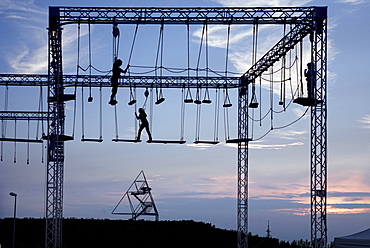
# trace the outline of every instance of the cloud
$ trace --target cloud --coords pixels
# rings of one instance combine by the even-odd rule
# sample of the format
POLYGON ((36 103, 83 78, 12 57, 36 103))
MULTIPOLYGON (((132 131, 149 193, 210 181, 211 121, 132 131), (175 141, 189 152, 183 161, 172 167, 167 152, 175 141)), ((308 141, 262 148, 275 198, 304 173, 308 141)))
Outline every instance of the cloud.
MULTIPOLYGON (((270 150, 278 150, 291 147, 294 146, 300 146, 305 144, 301 142, 297 142, 286 144, 259 144, 256 142, 251 142, 250 144, 249 142, 248 148, 250 149, 263 150, 261 149, 270 150)), ((238 146, 237 144, 229 143, 222 143, 224 146, 229 147, 237 148, 238 146)))
POLYGON ((216 2, 222 5, 227 6, 237 6, 254 7, 267 6, 271 7, 290 6, 302 6, 312 1, 310 0, 251 0, 247 2, 243 0, 213 0, 216 2))
POLYGON ((366 1, 364 0, 340 0, 336 2, 347 4, 357 5, 359 4, 366 3, 366 1))
MULTIPOLYGON (((275 136, 282 139, 292 140, 293 139, 301 138, 302 136, 307 134, 307 131, 303 131, 289 130, 275 130, 274 135, 275 136)), ((302 145, 303 145, 303 143, 299 144, 302 145)))
POLYGON ((370 114, 367 114, 364 116, 359 120, 357 121, 364 124, 366 124, 362 126, 363 128, 370 129, 370 114))
POLYGON ((45 73, 47 70, 47 32, 45 27, 47 26, 47 11, 38 7, 33 4, 33 1, 12 1, 2 0, 0 3, 0 8, 8 10, 1 13, 3 17, 7 22, 12 21, 14 26, 13 30, 19 38, 14 40, 11 47, 4 51, 4 57, 13 72, 26 74, 33 73, 45 73))
POLYGON ((208 148, 214 147, 214 145, 212 144, 186 144, 187 147, 193 147, 197 150, 204 150, 208 148))

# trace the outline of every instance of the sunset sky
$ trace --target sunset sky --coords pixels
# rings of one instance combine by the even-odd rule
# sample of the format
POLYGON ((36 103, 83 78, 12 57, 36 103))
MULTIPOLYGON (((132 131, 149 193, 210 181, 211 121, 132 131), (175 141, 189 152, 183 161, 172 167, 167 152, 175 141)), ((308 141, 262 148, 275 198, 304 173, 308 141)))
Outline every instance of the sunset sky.
MULTIPOLYGON (((0 74, 47 74, 47 42, 48 6, 151 7, 245 7, 328 6, 328 198, 328 240, 369 229, 370 217, 370 87, 368 74, 370 51, 370 2, 366 0, 250 0, 146 0, 104 1, 105 6, 99 1, 74 1, 0 0, 0 74)), ((236 229, 237 149, 235 145, 226 144, 225 139, 237 137, 237 93, 231 89, 229 93, 233 106, 229 110, 228 129, 224 129, 224 109, 219 109, 219 145, 193 145, 196 134, 196 104, 186 105, 184 145, 170 145, 139 143, 115 143, 110 140, 116 137, 115 108, 108 104, 110 88, 101 89, 93 88, 91 92, 94 98, 92 103, 86 102, 90 90, 86 87, 83 94, 78 88, 76 111, 73 102, 66 102, 66 134, 75 136, 73 141, 65 142, 64 217, 119 219, 127 217, 110 214, 114 207, 142 169, 149 182, 162 221, 191 219, 211 223, 220 228, 236 229), (100 134, 100 117, 102 121, 103 143, 80 142, 83 133, 87 138, 98 138, 100 134), (101 118, 99 112, 100 103, 103 111, 101 118), (73 122, 74 112, 76 116, 75 129, 73 122)), ((283 240, 310 239, 310 111, 300 105, 290 104, 285 111, 278 105, 281 83, 274 84, 274 91, 269 86, 269 82, 263 80, 260 99, 261 110, 250 111, 254 119, 259 119, 270 107, 269 102, 273 96, 275 114, 253 124, 252 139, 249 148, 249 232, 265 237, 268 220, 272 236, 283 240)), ((14 199, 8 192, 18 193, 17 217, 44 217, 45 209, 45 152, 40 144, 31 144, 27 156, 27 144, 11 143, 1 143, 0 180, 0 218, 12 217, 14 199)), ((165 102, 154 106, 150 116, 153 139, 179 140, 181 134, 181 89, 164 89, 165 102)), ((228 63, 229 76, 239 76, 250 68, 252 49, 252 27, 234 25, 230 32, 228 63)), ((130 74, 142 73, 155 65, 160 25, 143 25, 139 27, 130 65, 130 74)), ((187 31, 184 25, 172 26, 164 27, 163 65, 168 68, 187 68, 187 31)), ((90 38, 92 65, 105 75, 111 68, 112 54, 112 25, 91 25, 90 38)), ((4 110, 8 104, 8 110, 38 111, 39 107, 40 87, 10 87, 0 86, 0 110, 4 110)), ((130 90, 120 88, 117 97, 118 134, 121 138, 134 139, 136 130, 134 112, 145 104, 144 89, 136 89, 138 106, 128 106, 130 90)), ((208 30, 209 67, 216 71, 224 71, 226 66, 227 26, 210 26, 208 30)), ((77 25, 68 25, 63 29, 63 62, 65 74, 76 74, 78 34, 77 25)), ((214 139, 215 91, 210 89, 211 105, 202 105, 201 114, 200 139, 210 140, 214 139)), ((259 26, 257 60, 282 37, 284 27, 264 26, 259 26)), ((135 26, 121 26, 119 55, 125 67, 129 58, 135 26)), ((203 26, 195 24, 190 30, 191 67, 196 68, 203 26)), ((87 25, 81 25, 80 52, 80 66, 86 68, 89 64, 89 34, 87 25)), ((17 135, 27 137, 27 122, 18 124, 17 135)), ((307 51, 309 43, 305 38, 302 64, 309 62, 307 51)), ((35 121, 30 127, 32 137, 42 134, 35 121)), ((14 122, 8 121, 6 135, 14 137, 14 122)), ((206 60, 203 49, 198 67, 204 68, 206 60)), ((291 89, 286 87, 286 100, 288 104, 291 89)), ((293 65, 292 78, 297 79, 297 71, 293 65)), ((163 71, 163 75, 177 75, 172 71, 163 71)), ((73 87, 68 87, 65 92, 73 93, 73 87)), ((147 108, 148 115, 151 103, 148 97, 147 108)), ((144 130, 142 138, 145 142, 147 137, 144 130)), ((220 94, 222 103, 224 95, 223 90, 220 94)), ((274 79, 280 79, 280 72, 274 79)), ((44 87, 43 98, 47 95, 44 87)))

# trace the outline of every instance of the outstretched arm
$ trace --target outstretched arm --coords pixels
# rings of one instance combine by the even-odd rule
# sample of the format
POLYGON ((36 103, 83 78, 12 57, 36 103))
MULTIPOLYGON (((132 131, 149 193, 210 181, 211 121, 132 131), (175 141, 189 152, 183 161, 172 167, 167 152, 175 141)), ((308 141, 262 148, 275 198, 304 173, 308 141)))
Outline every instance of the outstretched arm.
POLYGON ((123 71, 123 73, 126 73, 130 66, 129 63, 123 71))

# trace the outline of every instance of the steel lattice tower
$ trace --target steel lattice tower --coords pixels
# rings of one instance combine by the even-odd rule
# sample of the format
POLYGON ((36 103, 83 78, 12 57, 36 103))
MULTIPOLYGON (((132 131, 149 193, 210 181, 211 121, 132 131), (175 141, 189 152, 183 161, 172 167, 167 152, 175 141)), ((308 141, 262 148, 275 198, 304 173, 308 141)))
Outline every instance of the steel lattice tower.
MULTIPOLYGON (((238 110, 238 138, 230 141, 238 144, 238 171, 237 214, 238 248, 248 248, 248 144, 250 140, 248 133, 248 87, 258 77, 309 34, 311 43, 311 60, 316 72, 314 94, 315 101, 308 104, 311 108, 311 240, 313 248, 325 248, 327 241, 327 223, 326 214, 327 180, 326 90, 327 66, 327 7, 246 8, 135 8, 49 7, 49 26, 48 30, 49 50, 48 75, 32 75, 0 74, 0 84, 9 85, 37 86, 41 85, 48 86, 48 113, 0 112, 2 119, 23 118, 48 118, 48 132, 44 138, 47 142, 47 146, 46 219, 46 248, 62 248, 63 189, 64 163, 64 142, 73 138, 64 134, 64 124, 65 118, 63 105, 65 101, 75 100, 75 96, 64 94, 64 88, 70 86, 110 87, 110 76, 87 76, 63 75, 62 48, 62 25, 82 23, 105 24, 135 24, 139 23, 152 24, 202 24, 206 22, 210 24, 253 24, 257 22, 261 24, 291 24, 293 28, 240 78, 224 77, 207 78, 207 87, 214 88, 222 86, 239 89, 238 110)), ((202 87, 205 77, 152 77, 131 77, 121 82, 120 87, 130 87, 134 82, 137 88, 156 87, 158 79, 167 83, 168 88, 182 88, 184 84, 193 88, 202 87)))

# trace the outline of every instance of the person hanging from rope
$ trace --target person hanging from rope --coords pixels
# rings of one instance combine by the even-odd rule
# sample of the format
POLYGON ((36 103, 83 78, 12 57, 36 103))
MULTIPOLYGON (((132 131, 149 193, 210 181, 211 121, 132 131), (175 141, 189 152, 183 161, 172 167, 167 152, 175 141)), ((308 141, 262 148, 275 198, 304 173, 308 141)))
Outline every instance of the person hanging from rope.
POLYGON ((310 99, 314 99, 314 90, 315 80, 316 74, 313 67, 313 63, 311 62, 310 61, 307 65, 307 69, 304 71, 307 83, 307 88, 308 98, 310 99))
POLYGON ((127 66, 124 70, 119 67, 122 65, 122 60, 118 59, 115 59, 115 62, 113 63, 112 74, 111 83, 112 87, 112 91, 110 99, 109 104, 114 105, 115 105, 118 103, 116 99, 116 95, 118 90, 118 79, 120 78, 121 74, 122 73, 126 73, 129 67, 129 63, 127 66))
POLYGON ((136 112, 135 111, 135 115, 138 120, 140 120, 141 123, 138 131, 137 140, 140 140, 142 130, 145 128, 147 133, 149 137, 148 142, 151 142, 152 140, 151 131, 150 133, 149 127, 149 123, 146 117, 147 117, 147 115, 142 107, 138 109, 139 114, 138 116, 136 112))

